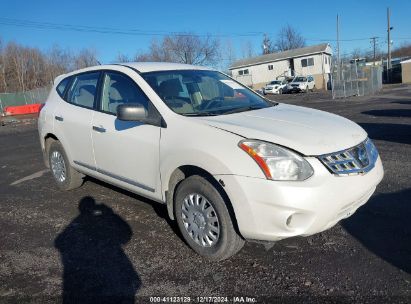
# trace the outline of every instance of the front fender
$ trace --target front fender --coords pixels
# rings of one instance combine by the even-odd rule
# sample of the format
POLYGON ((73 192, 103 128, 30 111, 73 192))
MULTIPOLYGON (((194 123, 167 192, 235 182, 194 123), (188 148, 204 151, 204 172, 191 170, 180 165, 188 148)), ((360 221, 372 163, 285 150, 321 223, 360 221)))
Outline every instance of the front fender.
POLYGON ((238 145, 239 141, 243 139, 241 136, 233 133, 210 126, 203 121, 195 121, 195 118, 188 118, 182 117, 175 124, 170 122, 167 128, 162 130, 160 145, 160 170, 163 194, 167 190, 171 174, 180 167, 185 166, 193 166, 198 167, 206 171, 212 175, 238 175, 265 178, 261 170, 258 166, 238 145))

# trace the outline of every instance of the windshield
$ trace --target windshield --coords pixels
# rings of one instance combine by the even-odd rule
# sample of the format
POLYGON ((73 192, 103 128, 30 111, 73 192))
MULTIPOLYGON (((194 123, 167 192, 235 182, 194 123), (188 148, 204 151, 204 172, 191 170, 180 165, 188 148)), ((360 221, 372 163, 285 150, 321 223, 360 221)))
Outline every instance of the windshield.
POLYGON ((275 80, 277 81, 273 81, 269 83, 272 85, 279 84, 281 84, 281 81, 275 80))
POLYGON ((227 114, 269 107, 275 105, 261 97, 247 88, 221 73, 216 71, 198 70, 176 70, 174 71, 163 71, 142 73, 141 75, 171 110, 177 113, 187 116, 196 116, 219 115, 227 114))
POLYGON ((297 77, 292 81, 295 82, 306 82, 306 78, 304 77, 297 77))

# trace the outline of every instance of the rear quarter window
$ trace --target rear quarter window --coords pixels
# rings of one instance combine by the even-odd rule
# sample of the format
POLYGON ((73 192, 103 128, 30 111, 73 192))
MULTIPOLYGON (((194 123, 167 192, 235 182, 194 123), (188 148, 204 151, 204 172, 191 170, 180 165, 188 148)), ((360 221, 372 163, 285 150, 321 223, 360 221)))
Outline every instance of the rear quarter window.
POLYGON ((67 86, 70 81, 70 77, 69 77, 67 78, 66 78, 61 81, 60 82, 57 86, 56 89, 57 93, 63 98, 64 94, 64 92, 67 86))

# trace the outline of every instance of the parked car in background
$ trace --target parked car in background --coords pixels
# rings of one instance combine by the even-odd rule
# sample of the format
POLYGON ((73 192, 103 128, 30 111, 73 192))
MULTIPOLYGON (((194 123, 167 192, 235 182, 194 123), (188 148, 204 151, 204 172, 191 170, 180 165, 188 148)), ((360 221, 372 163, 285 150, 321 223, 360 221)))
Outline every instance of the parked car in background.
MULTIPOLYGON (((272 102, 220 72, 203 67, 170 63, 125 63, 121 65, 103 65, 80 70, 58 76, 38 119, 39 136, 45 162, 60 190, 70 190, 82 185, 84 177, 88 175, 133 192, 165 205, 170 218, 175 221, 188 245, 199 254, 213 260, 224 260, 239 251, 247 239, 273 241, 296 236, 307 236, 326 230, 353 213, 370 198, 383 176, 383 168, 377 149, 360 126, 340 116, 308 108, 272 102)), ((149 223, 144 229, 157 229, 149 223)))
POLYGON ((284 89, 285 88, 287 84, 286 80, 274 80, 268 83, 267 83, 265 87, 263 87, 263 93, 264 95, 269 94, 282 94, 284 89))
POLYGON ((302 76, 296 76, 291 82, 287 84, 287 93, 300 92, 304 92, 313 91, 315 88, 315 82, 313 76, 306 76, 308 77, 302 76))

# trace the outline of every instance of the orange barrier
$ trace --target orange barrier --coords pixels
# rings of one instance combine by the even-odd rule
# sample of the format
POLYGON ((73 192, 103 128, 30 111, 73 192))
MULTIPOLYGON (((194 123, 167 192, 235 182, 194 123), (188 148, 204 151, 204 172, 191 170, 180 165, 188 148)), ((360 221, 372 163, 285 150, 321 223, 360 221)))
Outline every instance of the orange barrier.
POLYGON ((37 103, 39 104, 33 104, 17 106, 8 106, 4 108, 4 112, 6 116, 11 115, 16 115, 27 114, 38 113, 41 109, 43 105, 44 104, 37 103))

